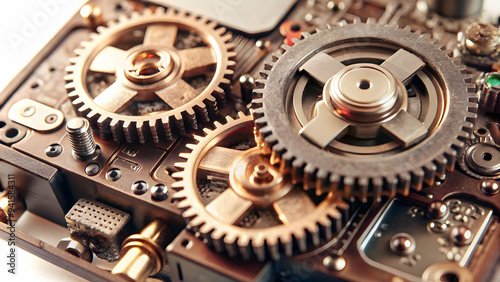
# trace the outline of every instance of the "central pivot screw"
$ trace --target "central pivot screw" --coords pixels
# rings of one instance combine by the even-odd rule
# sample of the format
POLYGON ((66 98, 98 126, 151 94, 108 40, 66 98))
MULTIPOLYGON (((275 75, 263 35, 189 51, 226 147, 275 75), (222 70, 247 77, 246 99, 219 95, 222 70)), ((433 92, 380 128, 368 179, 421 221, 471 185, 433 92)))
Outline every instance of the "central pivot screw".
POLYGON ((83 118, 78 117, 72 119, 66 124, 66 128, 72 148, 73 156, 76 160, 84 161, 91 160, 96 158, 99 152, 92 133, 89 122, 83 118))
POLYGON ((168 51, 148 49, 140 49, 131 53, 127 58, 125 64, 125 74, 127 78, 134 83, 147 84, 154 83, 159 81, 170 75, 174 65, 172 57, 168 51))
POLYGON ((267 164, 263 163, 258 163, 260 164, 255 165, 252 175, 252 181, 258 184, 267 183, 271 182, 273 179, 273 177, 269 170, 269 166, 267 164))
POLYGON ((348 120, 356 122, 369 123, 378 122, 393 116, 405 107, 405 89, 401 82, 398 82, 392 74, 381 66, 373 64, 355 64, 346 67, 330 78, 325 85, 324 90, 324 96, 331 104, 330 110, 334 111, 348 120))

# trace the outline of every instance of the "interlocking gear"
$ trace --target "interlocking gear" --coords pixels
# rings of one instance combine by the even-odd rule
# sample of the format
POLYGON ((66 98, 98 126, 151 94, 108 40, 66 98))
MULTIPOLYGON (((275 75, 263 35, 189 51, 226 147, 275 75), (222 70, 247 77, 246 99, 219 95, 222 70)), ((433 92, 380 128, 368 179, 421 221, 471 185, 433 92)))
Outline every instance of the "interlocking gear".
POLYGON ((187 145, 193 152, 181 155, 187 162, 176 164, 184 170, 173 175, 181 180, 172 186, 177 191, 174 195, 183 217, 188 221, 188 227, 218 251, 225 251, 231 256, 242 255, 246 260, 254 256, 259 260, 265 260, 268 256, 273 259, 279 259, 281 251, 288 257, 297 252, 307 251, 309 245, 318 246, 322 239, 331 239, 342 227, 345 222, 349 206, 338 195, 331 193, 321 196, 305 192, 300 186, 292 184, 288 175, 283 174, 273 166, 269 164, 269 160, 255 144, 252 117, 239 114, 241 118, 234 120, 228 116, 226 124, 217 123, 214 131, 206 130, 206 137, 196 137, 198 144, 187 145))
POLYGON ((370 196, 380 198, 384 193, 393 196, 398 192, 407 195, 411 187, 419 191, 425 183, 433 185, 436 175, 443 177, 447 169, 453 171, 456 158, 472 130, 477 105, 475 87, 458 59, 450 58, 452 52, 444 52, 438 41, 432 41, 429 35, 411 32, 410 28, 402 29, 395 26, 380 26, 370 19, 367 23, 341 24, 313 34, 303 34, 304 40, 296 40, 294 47, 283 45, 262 73, 261 88, 254 91, 253 110, 259 143, 272 153, 271 162, 291 171, 295 182, 303 182, 305 189, 315 188, 317 193, 340 190, 348 197, 355 196, 364 199, 370 196))
POLYGON ((99 27, 96 34, 91 34, 91 41, 82 43, 82 48, 75 51, 78 56, 70 60, 71 64, 67 69, 66 86, 69 97, 78 113, 89 120, 95 132, 103 139, 113 138, 116 142, 126 141, 130 143, 138 142, 143 143, 151 139, 155 142, 165 139, 171 139, 174 133, 182 133, 190 129, 197 129, 200 122, 209 122, 216 114, 218 105, 224 101, 224 92, 222 88, 229 85, 234 66, 234 46, 229 42, 232 37, 223 27, 217 27, 217 23, 204 18, 171 9, 156 8, 154 11, 147 9, 140 14, 135 12, 129 17, 122 17, 117 22, 111 21, 108 27, 99 27))

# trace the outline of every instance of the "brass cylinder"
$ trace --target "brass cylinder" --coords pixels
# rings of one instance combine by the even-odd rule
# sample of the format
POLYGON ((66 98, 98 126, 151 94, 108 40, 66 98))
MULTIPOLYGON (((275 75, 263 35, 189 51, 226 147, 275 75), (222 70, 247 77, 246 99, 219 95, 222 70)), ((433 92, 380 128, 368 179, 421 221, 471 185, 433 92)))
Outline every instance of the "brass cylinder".
POLYGON ((139 234, 135 234, 130 236, 124 241, 121 252, 121 257, 117 265, 113 268, 112 273, 128 280, 133 281, 143 281, 149 276, 156 274, 163 268, 165 261, 165 249, 169 242, 172 236, 169 236, 170 230, 167 224, 157 220, 147 225, 139 234))

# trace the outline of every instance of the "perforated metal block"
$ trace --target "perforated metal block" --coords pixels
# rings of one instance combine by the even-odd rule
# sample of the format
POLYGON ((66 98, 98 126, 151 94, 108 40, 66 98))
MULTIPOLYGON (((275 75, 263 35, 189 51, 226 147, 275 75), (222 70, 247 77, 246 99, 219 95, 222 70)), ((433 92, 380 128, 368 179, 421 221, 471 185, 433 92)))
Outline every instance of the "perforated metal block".
POLYGON ((131 216, 126 213, 93 200, 81 199, 77 202, 66 215, 65 218, 72 237, 89 246, 94 253, 101 258, 110 261, 116 261, 119 257, 120 247, 122 242, 126 235, 124 229, 131 216))

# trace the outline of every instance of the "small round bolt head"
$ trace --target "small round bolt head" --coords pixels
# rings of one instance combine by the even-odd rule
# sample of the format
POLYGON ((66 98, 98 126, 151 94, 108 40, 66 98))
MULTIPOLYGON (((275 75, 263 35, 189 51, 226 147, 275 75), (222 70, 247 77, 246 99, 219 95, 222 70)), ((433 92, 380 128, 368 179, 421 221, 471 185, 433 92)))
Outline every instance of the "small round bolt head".
POLYGON ((432 219, 440 219, 445 217, 448 213, 448 207, 444 202, 440 201, 434 201, 428 206, 427 213, 428 211, 428 216, 432 219))
POLYGON ((450 233, 451 238, 453 242, 454 242, 458 245, 467 245, 471 243, 474 236, 471 230, 467 227, 462 225, 463 226, 459 226, 453 227, 453 228, 450 233))
POLYGON ((326 256, 323 260, 323 264, 327 269, 336 271, 340 271, 344 269, 346 265, 346 262, 344 258, 336 255, 331 255, 333 256, 326 256))
POLYGON ((50 144, 45 150, 46 155, 49 157, 55 157, 61 154, 63 149, 62 150, 62 146, 58 144, 50 144))
POLYGON ((131 188, 134 194, 138 195, 142 195, 143 194, 148 190, 148 186, 147 182, 143 181, 135 181, 137 182, 133 183, 131 188))
POLYGON ((89 262, 92 262, 93 256, 93 254, 89 247, 75 240, 70 237, 66 237, 66 238, 61 239, 57 246, 57 248, 58 248, 67 252, 71 254, 72 255, 85 260, 89 262))
POLYGON ((151 190, 151 196, 153 200, 160 201, 166 199, 168 196, 168 190, 166 186, 162 184, 156 184, 151 190))
POLYGON ((498 182, 494 180, 488 179, 489 180, 485 180, 481 183, 480 188, 481 192, 485 194, 485 195, 492 196, 498 194, 500 191, 500 186, 498 182))
POLYGON ((393 236, 390 241, 390 249, 395 253, 399 255, 403 255, 411 253, 415 250, 416 245, 415 241, 411 235, 404 233, 398 233, 393 236))
POLYGON ((100 166, 96 163, 90 163, 92 164, 88 164, 85 169, 85 173, 89 176, 94 176, 98 174, 100 170, 100 166))
POLYGON ((116 168, 111 168, 113 169, 108 170, 106 174, 106 180, 111 181, 116 181, 120 179, 122 174, 120 169, 116 168))

